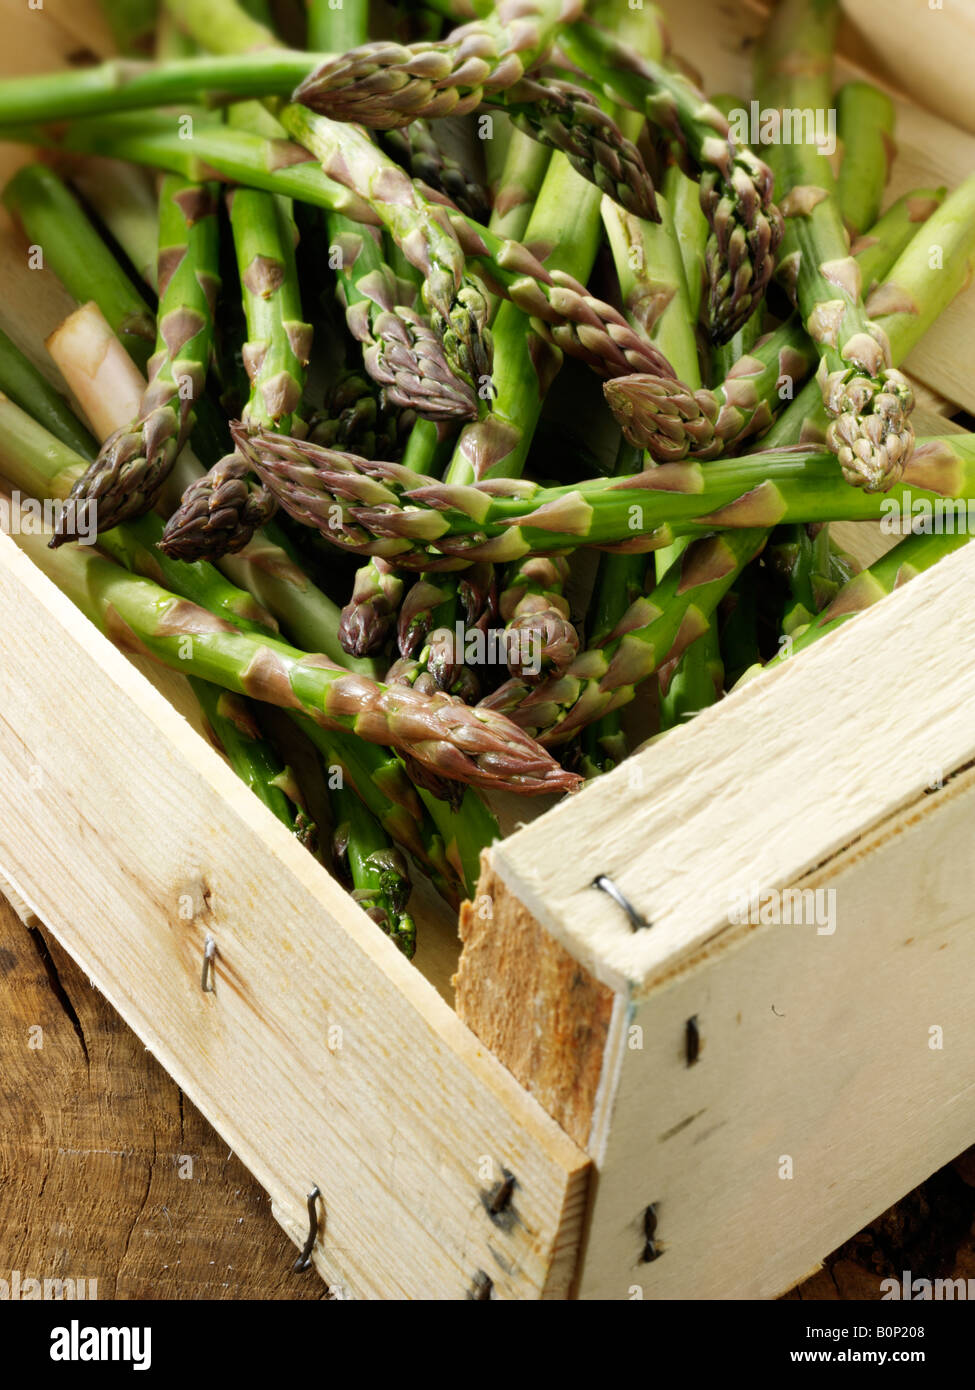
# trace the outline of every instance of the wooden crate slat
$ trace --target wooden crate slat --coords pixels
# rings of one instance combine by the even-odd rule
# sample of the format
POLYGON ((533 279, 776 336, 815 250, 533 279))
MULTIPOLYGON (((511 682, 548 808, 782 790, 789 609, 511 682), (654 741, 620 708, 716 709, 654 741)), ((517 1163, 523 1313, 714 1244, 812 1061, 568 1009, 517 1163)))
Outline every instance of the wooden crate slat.
POLYGON ((975 566, 975 546, 962 549, 777 670, 767 673, 598 781, 491 849, 491 866, 514 895, 599 978, 617 988, 626 980, 643 989, 723 928, 733 893, 755 881, 762 889, 786 886, 921 793, 937 768, 950 772, 975 755, 975 642, 969 621, 975 566), (597 873, 609 875, 654 927, 635 933, 614 900, 590 886, 597 873))
MULTIPOLYGON (((970 828, 975 821, 975 770, 970 768, 902 811, 795 886, 833 895, 832 934, 808 923, 730 926, 640 999, 624 988, 613 997, 576 961, 572 990, 559 987, 572 965, 522 991, 523 970, 510 958, 484 979, 480 964, 496 949, 490 925, 473 928, 478 949, 461 959, 459 1011, 552 1113, 568 1116, 599 1169, 576 1294, 583 1299, 773 1298, 790 1288, 843 1242, 970 1143, 975 1132, 975 1058, 970 1047, 972 990, 958 985, 975 971, 975 933, 970 929, 975 880, 970 828), (566 1036, 588 1039, 585 1085, 551 1064, 566 1036), (499 1028, 493 997, 510 992, 536 1036, 529 1050, 511 1028, 499 1028), (659 1258, 645 1263, 645 1211, 654 1205, 659 1258), (698 1059, 689 1065, 688 1021, 697 1029, 698 1059)), ((494 922, 536 935, 541 957, 559 960, 564 952, 487 868, 480 887, 494 898, 494 922)), ((831 926, 828 899, 820 921, 831 926)))
POLYGON ((0 817, 6 872, 69 951, 261 1181, 294 1232, 303 1227, 305 1192, 317 1182, 328 1206, 319 1266, 330 1283, 373 1297, 462 1297, 479 1267, 486 1269, 499 1297, 564 1296, 573 1269, 585 1190, 586 1158, 481 1046, 419 974, 170 707, 6 537, 0 537, 0 625, 8 658, 0 670, 0 817), (481 1203, 489 1164, 498 1182, 504 1166, 516 1175, 515 1220, 491 1221, 481 1203), (200 991, 202 951, 208 933, 217 941, 216 992, 200 991), (343 1029, 342 1046, 329 1050, 331 1027, 343 1029))
POLYGON ((970 1144, 975 1134, 975 1057, 970 1046, 972 992, 957 987, 975 971, 975 939, 970 914, 975 892, 971 831, 975 818, 975 772, 914 806, 798 886, 835 892, 836 934, 819 936, 814 925, 756 926, 726 933, 692 968, 656 990, 631 1014, 619 1045, 612 1125, 605 1136, 579 1293, 581 1298, 628 1298, 636 1285, 645 1299, 772 1298, 786 1291, 848 1238, 970 1144), (641 1264, 643 1208, 656 1203, 660 1259, 641 1264), (684 1029, 694 1016, 702 1039, 699 1062, 687 1067, 684 1029), (642 1048, 631 1047, 634 1028, 643 1029, 642 1048))

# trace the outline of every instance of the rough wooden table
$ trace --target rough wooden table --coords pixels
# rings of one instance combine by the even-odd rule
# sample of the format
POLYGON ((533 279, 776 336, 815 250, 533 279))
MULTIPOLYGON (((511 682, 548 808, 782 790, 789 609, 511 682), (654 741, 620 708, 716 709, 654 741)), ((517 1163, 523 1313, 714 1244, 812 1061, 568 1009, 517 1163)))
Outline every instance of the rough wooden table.
POLYGON ((272 1218, 268 1196, 58 944, 36 923, 27 926, 0 896, 0 1278, 96 1278, 98 1299, 324 1299, 328 1291, 315 1273, 291 1273, 297 1251, 272 1218))
MULTIPOLYGON (((26 923, 0 895, 0 1277, 97 1279, 98 1299, 326 1299, 328 1290, 316 1275, 292 1273, 296 1250, 272 1218, 268 1196, 48 932, 20 904, 26 923)), ((824 1268, 787 1296, 815 1300, 880 1299, 883 1276, 910 1267, 916 1276, 975 1278, 975 1150, 970 1150, 829 1258, 824 1268)))

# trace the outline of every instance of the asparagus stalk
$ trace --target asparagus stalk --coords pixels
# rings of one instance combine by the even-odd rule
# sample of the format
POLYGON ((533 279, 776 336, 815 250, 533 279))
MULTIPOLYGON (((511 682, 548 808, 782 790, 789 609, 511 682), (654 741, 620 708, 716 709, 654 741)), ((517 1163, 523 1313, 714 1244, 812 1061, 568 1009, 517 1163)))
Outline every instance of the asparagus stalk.
POLYGON ((146 369, 156 337, 152 312, 91 225, 72 194, 52 170, 43 165, 33 164, 22 167, 4 188, 3 201, 8 210, 17 217, 30 243, 40 247, 46 262, 78 303, 96 297, 112 329, 116 332, 140 369, 146 369))
MULTIPOLYGON (((971 176, 949 194, 924 223, 922 232, 910 239, 893 266, 881 273, 882 281, 871 291, 868 302, 869 311, 889 343, 893 365, 900 365, 942 312, 966 285, 975 269, 975 176, 971 176)), ((803 441, 822 441, 828 426, 828 418, 815 381, 798 394, 761 440, 763 448, 780 448, 803 441)))
POLYGON ((499 613, 505 622, 507 631, 519 639, 508 657, 510 674, 532 681, 539 680, 569 665, 579 652, 579 635, 570 619, 570 609, 564 593, 569 574, 568 562, 562 557, 529 556, 515 563, 507 570, 499 601, 499 613))
MULTIPOLYGON (((231 197, 230 213, 248 333, 242 354, 252 389, 241 420, 247 429, 268 428, 288 433, 300 402, 311 348, 312 329, 303 319, 294 258, 295 229, 289 202, 256 190, 238 189, 231 197)), ((272 498, 250 478, 245 460, 232 452, 188 488, 179 507, 167 524, 161 547, 175 559, 215 558, 242 550, 276 510, 272 498)))
POLYGON ((383 145, 404 169, 435 192, 447 198, 466 215, 477 221, 486 221, 490 215, 490 202, 488 194, 471 171, 450 154, 438 138, 436 125, 417 118, 404 128, 387 131, 383 145))
POLYGON ((410 408, 432 420, 470 419, 477 414, 477 396, 470 382, 454 375, 448 365, 440 339, 413 307, 413 290, 385 262, 380 238, 375 230, 353 222, 339 213, 327 213, 330 261, 336 270, 339 298, 345 310, 347 327, 363 348, 363 362, 371 377, 383 387, 390 402, 401 407, 410 408))
POLYGON ((303 320, 294 254, 297 236, 290 202, 255 190, 239 189, 230 197, 230 215, 247 324, 248 340, 243 347, 243 358, 251 383, 251 393, 242 417, 244 424, 253 429, 270 428, 288 434, 301 399, 312 340, 312 327, 303 320))
POLYGON ((244 699, 196 678, 190 678, 191 686, 204 714, 211 742, 226 758, 239 777, 306 848, 315 853, 317 849, 317 827, 311 818, 293 770, 282 761, 273 747, 262 735, 251 705, 244 699))
POLYGON ((310 152, 289 140, 272 138, 205 117, 194 118, 191 138, 183 138, 170 116, 141 112, 129 115, 76 119, 66 126, 32 125, 0 128, 0 139, 32 144, 64 152, 114 158, 183 175, 191 179, 214 178, 296 198, 329 210, 344 212, 357 221, 380 226, 383 220, 364 198, 326 175, 310 152))
POLYGON ((339 634, 343 650, 354 656, 370 655, 378 651, 383 645, 400 611, 405 590, 404 577, 394 566, 375 556, 356 571, 351 598, 342 611, 339 634))
POLYGON ((706 631, 718 603, 742 569, 765 544, 765 531, 743 529, 695 541, 673 564, 650 597, 637 600, 611 639, 582 653, 566 670, 534 687, 521 680, 509 680, 476 708, 502 711, 546 746, 557 745, 569 740, 594 721, 632 701, 639 684, 666 663, 674 663, 689 644, 706 631))
POLYGON ((423 696, 399 687, 389 688, 332 665, 324 657, 306 654, 276 639, 244 633, 185 600, 177 598, 148 579, 132 575, 83 546, 49 550, 47 533, 27 534, 22 527, 16 541, 103 633, 121 645, 151 656, 185 675, 194 675, 242 695, 306 713, 325 727, 353 732, 366 741, 395 747, 438 776, 529 796, 572 789, 579 781, 505 718, 485 709, 476 711, 446 695, 423 696))
MULTIPOLYGON (((312 153, 328 174, 363 197, 406 255, 424 276, 422 296, 434 327, 443 338, 450 368, 476 385, 490 370, 491 350, 486 324, 487 304, 480 287, 467 274, 464 255, 451 232, 406 174, 374 145, 363 132, 329 120, 298 104, 285 105, 274 97, 267 104, 292 138, 312 153)), ((242 53, 276 47, 275 35, 266 27, 250 19, 235 0, 211 0, 204 11, 192 0, 166 0, 166 8, 185 30, 205 46, 226 53, 242 53)))
POLYGON ((678 165, 671 164, 664 175, 663 193, 671 213, 675 233, 680 249, 688 295, 688 311, 691 323, 698 324, 707 275, 706 255, 709 232, 708 221, 701 207, 698 184, 682 171, 678 165))
MULTIPOLYGON (((821 358, 817 376, 828 417, 827 444, 838 456, 848 483, 871 490, 884 490, 898 479, 914 445, 910 416, 914 400, 908 380, 892 366, 891 346, 884 332, 868 316, 861 299, 861 277, 849 250, 829 165, 813 143, 792 141, 768 147, 778 186, 786 196, 783 206, 788 225, 782 256, 796 278, 796 294, 803 320, 821 358)), ((830 101, 830 65, 838 13, 838 0, 787 0, 776 9, 758 51, 757 90, 763 108, 826 110, 830 101)))
MULTIPOLYGON (((686 457, 715 458, 769 427, 785 398, 791 400, 797 387, 811 374, 819 358, 797 314, 771 333, 757 339, 748 351, 737 357, 721 384, 709 390, 685 382, 638 373, 608 382, 603 391, 628 440, 649 450, 656 460, 669 461, 686 457)), ((901 198, 852 249, 863 283, 869 285, 886 275, 917 233, 921 224, 935 211, 943 195, 937 190, 920 190, 901 198)), ((806 400, 819 399, 818 387, 813 383, 806 400)), ((748 322, 754 330, 757 316, 748 322)))
MULTIPOLYGON (((500 306, 494 325, 495 358, 494 395, 491 418, 468 425, 460 435, 446 478, 451 484, 476 479, 520 476, 546 393, 561 364, 561 354, 534 321, 526 322, 526 314, 535 312, 530 302, 521 307, 516 297, 500 306)), ((526 240, 548 254, 542 274, 554 283, 556 276, 567 275, 580 282, 587 279, 594 263, 599 239, 599 210, 602 199, 596 189, 579 178, 562 155, 554 155, 550 163, 526 229, 526 240)))
MULTIPOLYGON (((689 291, 672 216, 666 202, 661 203, 661 227, 649 227, 621 217, 616 209, 604 201, 603 214, 616 262, 622 296, 632 320, 643 312, 651 322, 655 340, 684 381, 700 386, 700 374, 689 291), (645 308, 653 303, 652 317, 645 308)), ((708 629, 676 659, 658 669, 660 727, 665 730, 714 701, 721 690, 713 629, 708 629)), ((610 610, 612 626, 624 618, 629 594, 639 586, 645 562, 640 555, 604 556, 597 581, 597 590, 605 583, 609 592, 602 611, 610 610)), ((586 745, 590 770, 605 770, 624 745, 619 710, 613 710, 587 729, 586 745)), ((686 539, 655 552, 656 581, 660 582, 686 547, 686 539)), ((618 456, 617 473, 633 466, 633 448, 624 445, 618 456)))
MULTIPOLYGON (((396 165, 393 179, 384 164, 367 179, 360 160, 349 163, 357 149, 341 153, 344 141, 356 142, 356 132, 339 125, 324 138, 318 118, 300 108, 288 107, 280 116, 292 134, 320 154, 327 171, 303 162, 297 146, 268 140, 244 132, 196 121, 192 141, 182 141, 169 120, 143 116, 76 122, 64 129, 30 127, 0 129, 0 138, 20 139, 57 149, 106 154, 197 177, 214 175, 295 198, 323 208, 343 211, 359 222, 386 224, 412 264, 427 268, 422 294, 439 336, 477 332, 488 306, 481 289, 465 278, 448 314, 431 290, 432 276, 443 282, 436 261, 423 250, 425 244, 405 197, 421 197, 411 184, 406 191, 396 180, 410 181, 396 165), (350 197, 326 173, 334 159, 336 171, 361 189, 374 189, 371 206, 350 197)), ((634 332, 615 308, 589 294, 575 278, 558 270, 550 274, 526 248, 468 220, 455 210, 424 204, 424 216, 436 221, 439 237, 452 241, 461 266, 467 259, 491 292, 511 299, 532 318, 537 332, 607 376, 638 370, 672 376, 669 365, 644 337, 634 332)), ((448 358, 452 370, 482 389, 491 376, 485 351, 460 349, 463 362, 448 358)))
POLYGON ((510 89, 543 60, 561 24, 576 18, 583 8, 579 0, 502 0, 488 15, 452 32, 443 42, 405 46, 390 42, 369 44, 326 62, 299 86, 294 98, 326 116, 383 130, 401 126, 418 117, 433 119, 451 114, 462 115, 475 110, 487 96, 510 89))
POLYGON ((766 669, 776 666, 842 625, 951 553, 969 542, 971 535, 967 530, 953 533, 918 533, 907 536, 871 566, 853 577, 841 588, 832 601, 805 628, 794 635, 791 645, 766 665, 766 669))
POLYGON ((892 99, 885 93, 868 82, 854 81, 842 86, 836 95, 837 128, 842 151, 842 161, 836 183, 837 204, 845 224, 853 236, 860 236, 878 220, 884 190, 896 150, 893 138, 895 113, 892 99))
POLYGON ((733 142, 727 120, 684 76, 651 59, 636 56, 606 32, 584 23, 565 27, 560 33, 560 46, 577 65, 601 84, 610 97, 638 110, 674 142, 685 170, 699 180, 701 204, 712 230, 705 255, 709 283, 708 320, 713 341, 726 341, 751 316, 763 296, 773 270, 775 253, 782 234, 782 219, 772 200, 772 177, 769 168, 746 147, 733 142))
POLYGON ((406 861, 353 790, 343 783, 330 787, 329 794, 335 825, 332 842, 333 864, 341 881, 346 883, 353 898, 394 942, 408 959, 412 959, 416 949, 416 925, 407 908, 412 886, 406 861))
POLYGON ((788 595, 781 618, 781 632, 788 636, 808 624, 834 596, 841 583, 851 576, 846 564, 835 555, 831 544, 828 525, 807 526, 789 525, 774 532, 766 553, 769 567, 786 580, 788 595))
POLYGON ((113 59, 96 66, 59 70, 53 73, 0 79, 0 124, 13 125, 133 111, 221 103, 247 98, 288 97, 320 62, 323 55, 275 48, 241 54, 207 54, 159 63, 129 59, 113 59))
MULTIPOLYGON (((641 603, 648 581, 648 568, 646 555, 621 553, 603 555, 600 561, 590 606, 588 625, 588 643, 590 648, 599 648, 621 635, 625 628, 628 614, 635 616, 638 625, 643 621, 641 603)), ((609 771, 627 755, 627 748, 619 709, 611 709, 586 726, 582 739, 583 757, 582 766, 586 776, 591 777, 609 771)), ((620 443, 614 473, 622 477, 640 467, 640 451, 624 440, 620 443)))
POLYGON ((493 231, 503 241, 519 241, 523 239, 540 189, 543 183, 551 158, 550 151, 516 128, 512 133, 496 184, 493 188, 493 202, 490 224, 493 231))
POLYGON ((660 690, 659 729, 661 733, 678 726, 715 703, 721 697, 724 686, 724 668, 717 629, 713 624, 692 643, 691 647, 674 661, 667 662, 657 672, 660 690))
MULTIPOLYGON (((729 340, 720 344, 711 344, 710 358, 711 374, 708 379, 713 382, 723 382, 736 364, 747 355, 762 335, 761 329, 764 316, 764 305, 759 305, 729 340)), ((743 109, 745 103, 738 97, 722 93, 712 98, 713 103, 729 120, 734 111, 743 109)))
POLYGON ((594 96, 574 83, 550 77, 523 79, 503 94, 502 104, 515 126, 540 143, 565 154, 576 172, 636 216, 656 222, 657 214, 653 181, 636 146, 623 132, 612 115, 602 109, 594 96))
MULTIPOLYGON (((684 380, 699 388, 701 378, 696 342, 692 327, 691 299, 673 220, 668 207, 663 204, 661 228, 643 228, 642 246, 645 266, 652 266, 655 280, 668 286, 669 297, 655 325, 655 339, 684 380)), ((676 657, 661 665, 657 672, 659 730, 666 731, 713 703, 721 693, 723 676, 716 632, 713 624, 676 657)), ((687 547, 686 537, 654 553, 655 578, 659 585, 687 547)), ((596 743, 607 751, 621 740, 619 710, 604 717, 593 730, 596 743)), ((605 566, 633 565, 626 587, 638 583, 639 556, 606 556, 605 566)), ((620 464, 624 466, 628 455, 621 451, 620 464)))
MULTIPOLYGON (((774 450, 702 465, 691 463, 660 465, 630 477, 592 479, 575 486, 546 488, 528 481, 507 479, 463 486, 419 478, 397 465, 359 459, 267 433, 250 436, 235 430, 238 445, 289 513, 338 545, 360 553, 372 551, 407 568, 436 568, 440 556, 497 562, 591 545, 633 551, 654 550, 676 538, 722 528, 770 526, 786 521, 871 520, 888 515, 884 496, 847 487, 833 455, 792 449, 774 450)), ((893 505, 919 498, 965 500, 975 495, 975 435, 928 438, 889 495, 893 505)))
POLYGON ((214 187, 189 183, 176 175, 163 179, 160 194, 158 278, 160 293, 156 351, 149 363, 148 382, 136 419, 111 435, 71 492, 74 508, 63 511, 55 530, 55 545, 76 538, 90 518, 100 532, 152 510, 195 421, 194 406, 203 391, 212 343, 213 311, 218 290, 216 197, 214 187))
POLYGON ((79 422, 61 394, 53 388, 46 378, 20 351, 9 337, 0 330, 0 390, 23 410, 29 411, 38 422, 60 440, 86 459, 92 458, 98 450, 91 435, 79 422))

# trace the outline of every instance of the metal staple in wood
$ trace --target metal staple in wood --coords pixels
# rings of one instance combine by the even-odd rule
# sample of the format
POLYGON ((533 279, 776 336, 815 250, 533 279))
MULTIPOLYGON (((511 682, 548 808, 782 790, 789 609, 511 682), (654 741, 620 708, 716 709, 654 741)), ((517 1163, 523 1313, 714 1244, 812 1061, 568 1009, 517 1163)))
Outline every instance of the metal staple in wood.
POLYGON ((590 885, 608 894, 622 909, 626 914, 634 931, 651 928, 652 923, 636 910, 611 878, 603 873, 596 876, 590 885))
POLYGON ((309 1194, 307 1200, 307 1206, 309 1225, 309 1232, 301 1252, 292 1268, 294 1272, 305 1272, 311 1267, 312 1263, 311 1255, 318 1236, 319 1228, 319 1221, 317 1203, 320 1196, 320 1188, 316 1185, 309 1194))

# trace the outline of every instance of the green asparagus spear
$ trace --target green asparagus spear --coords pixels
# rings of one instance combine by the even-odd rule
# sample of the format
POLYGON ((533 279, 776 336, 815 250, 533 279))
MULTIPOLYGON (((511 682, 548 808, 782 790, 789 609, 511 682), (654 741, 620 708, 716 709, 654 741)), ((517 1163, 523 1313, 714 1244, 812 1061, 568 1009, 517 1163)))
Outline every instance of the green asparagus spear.
POLYGON ((293 770, 282 762, 275 749, 262 735, 251 705, 241 697, 191 676, 190 683, 204 713, 210 738, 217 750, 226 757, 234 771, 285 826, 313 853, 317 850, 317 827, 310 817, 293 770))
POLYGON ((892 100, 886 93, 866 81, 853 81, 841 87, 835 98, 838 134, 842 150, 842 161, 836 183, 837 202, 845 224, 853 236, 860 236, 877 221, 883 196, 895 150, 893 135, 895 113, 892 100))
POLYGON ((561 24, 573 20, 582 10, 578 0, 503 0, 490 14, 450 34, 443 42, 405 46, 391 42, 373 43, 326 62, 296 89, 296 100, 329 117, 383 130, 406 124, 417 117, 434 118, 471 112, 488 96, 509 89, 542 61, 561 24))
POLYGON ((968 529, 950 533, 918 533, 907 536, 871 566, 853 577, 841 588, 832 601, 806 628, 798 631, 791 642, 765 669, 775 667, 842 625, 954 551, 966 544, 972 538, 968 529))
POLYGON ((187 675, 195 675, 234 692, 286 708, 302 710, 325 727, 351 731, 368 741, 397 748, 437 776, 530 795, 573 789, 579 782, 508 720, 484 709, 476 711, 448 696, 422 696, 402 688, 389 688, 351 673, 272 638, 244 633, 183 599, 177 598, 150 580, 130 574, 86 547, 72 546, 53 551, 47 546, 48 533, 28 534, 21 526, 15 539, 37 565, 68 595, 93 623, 120 645, 134 648, 187 675))
MULTIPOLYGON (((678 537, 723 528, 770 526, 786 521, 867 520, 887 516, 884 496, 847 487, 833 454, 784 448, 709 463, 661 464, 635 476, 591 479, 580 485, 548 488, 527 481, 507 479, 462 486, 417 477, 395 465, 367 461, 317 448, 307 442, 264 433, 248 437, 237 430, 237 444, 288 512, 304 524, 316 526, 327 539, 357 553, 377 553, 407 568, 437 568, 441 557, 510 562, 530 553, 551 553, 589 545, 633 551, 657 549, 678 537)), ((916 495, 930 502, 940 499, 966 500, 975 494, 975 435, 962 434, 928 439, 889 496, 895 506, 916 495)))
POLYGON ((559 44, 577 65, 600 83, 609 96, 640 111, 674 143, 685 170, 699 180, 701 204, 712 230, 706 254, 709 285, 708 318, 713 341, 726 341, 749 318, 762 299, 773 270, 775 253, 782 234, 782 219, 772 200, 772 177, 769 168, 747 148, 734 142, 727 120, 683 75, 652 59, 636 56, 605 31, 585 23, 563 27, 559 44))
MULTIPOLYGON (((969 280, 975 267, 975 174, 964 181, 931 214, 918 234, 910 239, 894 265, 880 275, 881 282, 869 294, 868 311, 889 342, 892 363, 899 365, 969 280)), ((816 383, 812 382, 800 392, 761 440, 761 448, 779 448, 804 441, 822 441, 829 423, 816 383)))
MULTIPOLYGON (((820 355, 817 378, 828 417, 827 444, 837 455, 850 485, 883 491, 898 479, 913 447, 913 395, 907 379, 893 367, 888 337, 869 317, 861 299, 861 275, 850 253, 828 161, 815 144, 795 138, 769 146, 769 155, 782 196, 788 230, 782 247, 783 263, 795 274, 795 291, 804 324, 820 355)), ((775 11, 759 47, 757 58, 757 93, 763 108, 775 110, 826 110, 830 103, 830 67, 838 13, 838 0, 785 0, 775 11)))
MULTIPOLYGON (((603 392, 630 441, 648 448, 655 458, 664 461, 686 457, 715 458, 766 429, 785 400, 792 400, 797 387, 812 373, 819 356, 796 314, 777 329, 759 339, 734 362, 722 383, 712 389, 692 388, 687 382, 636 374, 608 382, 603 392)), ((852 249, 863 283, 868 286, 887 274, 944 196, 939 190, 921 190, 900 199, 852 249)), ((814 382, 805 399, 820 400, 814 382)))
POLYGON ((342 782, 330 788, 329 794, 335 825, 332 842, 332 859, 338 875, 351 891, 352 897, 395 943, 408 959, 412 959, 416 949, 416 925, 407 908, 412 886, 406 861, 353 790, 342 782))
POLYGON ((156 338, 153 314, 86 218, 73 195, 54 172, 41 164, 22 166, 6 186, 3 196, 4 206, 18 218, 31 245, 39 247, 45 262, 79 303, 95 297, 110 324, 141 369, 146 369, 156 338), (70 226, 70 237, 62 234, 64 226, 70 226))
MULTIPOLYGON (((294 258, 295 229, 289 202, 257 190, 239 189, 232 195, 230 214, 249 339, 243 346, 243 359, 252 387, 241 421, 247 429, 268 428, 288 433, 300 402, 311 348, 312 328, 303 319, 294 258)), ((186 559, 215 558, 242 550, 274 513, 274 501, 250 477, 245 461, 231 452, 186 491, 180 506, 167 523, 161 547, 172 557, 186 559)))
POLYGON ((55 531, 55 544, 77 538, 79 525, 85 530, 89 513, 99 532, 151 511, 195 422, 194 406, 203 392, 212 341, 213 312, 219 286, 215 186, 190 183, 172 174, 163 180, 160 192, 158 279, 160 295, 156 351, 149 363, 148 383, 136 420, 111 435, 102 446, 97 457, 72 490, 73 510, 63 512, 55 531))

